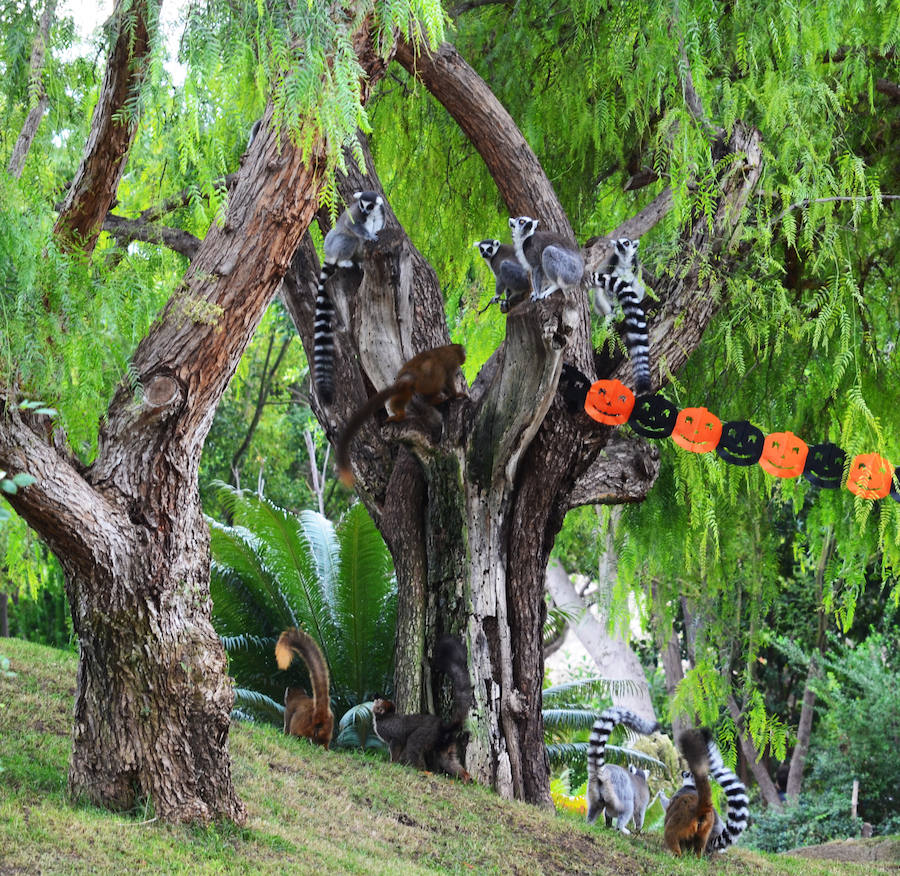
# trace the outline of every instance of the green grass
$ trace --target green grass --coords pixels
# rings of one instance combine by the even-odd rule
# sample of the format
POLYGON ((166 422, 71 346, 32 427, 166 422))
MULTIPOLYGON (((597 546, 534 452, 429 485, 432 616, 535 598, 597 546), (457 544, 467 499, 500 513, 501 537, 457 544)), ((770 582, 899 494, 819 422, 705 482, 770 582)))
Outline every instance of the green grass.
POLYGON ((886 864, 852 864, 760 854, 737 848, 711 861, 674 860, 663 848, 659 833, 629 838, 599 827, 588 828, 578 817, 548 813, 531 806, 503 801, 484 787, 469 786, 356 754, 323 750, 269 728, 235 725, 230 736, 234 780, 250 814, 244 828, 222 823, 206 827, 169 826, 146 818, 144 811, 123 815, 69 802, 65 794, 70 722, 77 659, 71 654, 15 640, 0 640, 0 652, 8 657, 16 677, 0 677, 0 873, 80 874, 127 873, 180 874, 227 873, 544 874, 567 873, 622 874, 730 874, 821 876, 899 871, 886 864))

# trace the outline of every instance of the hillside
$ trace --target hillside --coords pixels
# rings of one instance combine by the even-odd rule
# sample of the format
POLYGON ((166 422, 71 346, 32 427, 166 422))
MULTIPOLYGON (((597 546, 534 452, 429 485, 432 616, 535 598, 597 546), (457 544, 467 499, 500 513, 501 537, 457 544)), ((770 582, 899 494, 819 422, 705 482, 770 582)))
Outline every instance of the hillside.
POLYGON ((64 797, 76 658, 71 654, 15 640, 0 640, 0 653, 8 657, 17 676, 0 679, 0 874, 21 873, 338 873, 435 874, 439 873, 556 874, 666 874, 695 873, 822 876, 899 872, 897 867, 761 855, 737 848, 712 861, 676 861, 663 850, 660 834, 628 837, 521 804, 502 801, 485 788, 464 785, 360 755, 319 749, 270 729, 237 724, 230 735, 235 781, 250 814, 247 826, 173 827, 153 821, 150 806, 129 814, 114 814, 85 805, 72 806, 64 797))

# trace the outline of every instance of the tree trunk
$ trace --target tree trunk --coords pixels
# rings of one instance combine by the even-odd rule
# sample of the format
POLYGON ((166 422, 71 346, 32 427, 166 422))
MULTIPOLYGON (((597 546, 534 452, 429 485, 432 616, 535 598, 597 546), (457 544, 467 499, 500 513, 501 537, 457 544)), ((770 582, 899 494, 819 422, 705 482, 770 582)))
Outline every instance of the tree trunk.
POLYGON ((8 594, 4 592, 0 592, 0 638, 8 638, 9 636, 8 603, 9 599, 8 594))
MULTIPOLYGON (((656 645, 660 652, 664 673, 667 698, 669 703, 673 703, 679 683, 685 678, 682 662, 680 638, 673 623, 665 619, 663 607, 659 605, 659 581, 653 581, 651 585, 652 615, 652 623, 656 645)), ((670 715, 671 719, 673 741, 677 741, 681 735, 690 725, 681 714, 672 711, 670 715)))
POLYGON ((743 722, 741 712, 733 695, 729 695, 727 703, 728 710, 737 730, 739 743, 744 761, 757 783, 761 795, 766 804, 776 809, 782 809, 782 802, 773 781, 764 764, 760 759, 760 755, 749 734, 743 727, 743 722))
MULTIPOLYGON (((584 503, 639 501, 655 479, 660 455, 654 446, 593 422, 584 413, 570 414, 556 390, 564 356, 584 373, 593 374, 587 295, 557 296, 518 306, 507 317, 505 341, 483 367, 465 399, 447 404, 440 413, 378 428, 381 414, 361 430, 350 451, 356 486, 395 559, 399 592, 396 693, 401 709, 416 712, 427 706, 428 657, 437 635, 445 629, 466 629, 475 698, 467 758, 469 772, 504 795, 551 806, 541 711, 543 667, 544 578, 550 551, 567 511, 584 503)), ((363 276, 340 271, 328 283, 342 321, 335 340, 336 399, 328 409, 313 397, 313 408, 331 442, 368 396, 392 382, 402 364, 418 352, 449 342, 440 283, 389 211, 388 221, 377 242, 367 247, 363 276)), ((656 286, 663 303, 651 340, 670 369, 680 368, 718 306, 717 287, 734 255, 728 244, 760 171, 759 134, 738 124, 728 148, 739 156, 721 181, 721 194, 713 227, 699 222, 683 234, 684 271, 656 286), (716 257, 716 270, 710 270, 707 257, 716 257)), ((437 53, 420 55, 415 66, 402 46, 397 59, 416 73, 462 124, 496 179, 512 215, 536 215, 564 232, 570 226, 548 180, 506 111, 452 47, 442 46, 437 53)), ((284 298, 310 359, 318 261, 307 239, 285 279, 284 298)), ((346 201, 356 189, 382 190, 369 157, 366 177, 352 169, 338 187, 346 201)), ((663 200, 632 226, 644 231, 664 212, 663 200)), ((588 263, 607 247, 602 240, 585 253, 588 263)))
MULTIPOLYGON (((644 671, 636 655, 626 640, 618 635, 610 635, 607 627, 608 619, 601 614, 601 618, 596 617, 578 595, 568 575, 558 563, 551 561, 547 570, 547 589, 556 605, 578 618, 572 625, 574 632, 589 654, 603 677, 617 683, 612 685, 610 692, 613 704, 630 710, 651 721, 655 721, 656 717, 644 671)), ((611 583, 608 579, 599 586, 608 596, 611 583)))
MULTIPOLYGON (((138 399, 128 385, 117 388, 100 431, 96 460, 85 467, 51 433, 42 417, 20 410, 9 388, 0 387, 0 467, 11 472, 28 471, 38 480, 9 498, 10 505, 45 539, 62 564, 80 653, 69 783, 70 795, 117 808, 131 808, 141 796, 150 799, 158 816, 169 821, 203 821, 224 818, 243 824, 247 814, 232 785, 227 740, 233 691, 227 676, 224 650, 210 623, 208 531, 201 512, 197 480, 201 450, 217 405, 312 218, 324 178, 324 143, 321 136, 306 147, 305 156, 286 138, 275 139, 271 104, 238 173, 225 222, 211 226, 180 286, 134 354, 130 370, 144 389, 138 399)), ((366 77, 360 84, 364 101, 387 63, 375 50, 367 19, 350 36, 366 77)), ((111 107, 97 108, 86 152, 92 153, 111 107)), ((90 173, 118 179, 122 155, 90 173)), ((65 219, 62 235, 66 240, 76 225, 65 219)), ((72 187, 94 192, 85 180, 72 187)), ((71 215, 88 215, 75 206, 71 215)), ((100 100, 114 100, 105 90, 100 100)))
POLYGON ((797 742, 791 757, 785 796, 789 802, 794 803, 798 801, 802 784, 804 767, 809 748, 816 699, 816 695, 813 688, 813 682, 819 677, 819 652, 814 652, 810 660, 802 701, 800 717, 797 732, 797 742))

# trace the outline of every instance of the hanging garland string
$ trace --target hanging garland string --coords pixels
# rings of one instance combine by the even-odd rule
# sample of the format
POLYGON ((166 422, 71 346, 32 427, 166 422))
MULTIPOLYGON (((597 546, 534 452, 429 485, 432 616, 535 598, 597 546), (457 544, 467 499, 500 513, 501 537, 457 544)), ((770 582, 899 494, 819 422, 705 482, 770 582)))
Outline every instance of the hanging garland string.
POLYGON ((714 452, 727 463, 739 466, 758 465, 773 477, 786 478, 805 477, 811 484, 826 489, 836 489, 843 485, 849 492, 867 499, 881 499, 889 496, 900 503, 900 466, 894 468, 888 460, 876 453, 858 454, 847 467, 847 452, 830 442, 809 445, 789 431, 766 434, 746 420, 723 422, 704 407, 678 409, 662 395, 643 395, 636 398, 632 390, 618 380, 602 379, 591 384, 585 375, 573 366, 565 364, 558 388, 572 412, 582 409, 593 419, 607 425, 629 425, 638 435, 657 440, 669 437, 682 449, 696 453, 714 452))

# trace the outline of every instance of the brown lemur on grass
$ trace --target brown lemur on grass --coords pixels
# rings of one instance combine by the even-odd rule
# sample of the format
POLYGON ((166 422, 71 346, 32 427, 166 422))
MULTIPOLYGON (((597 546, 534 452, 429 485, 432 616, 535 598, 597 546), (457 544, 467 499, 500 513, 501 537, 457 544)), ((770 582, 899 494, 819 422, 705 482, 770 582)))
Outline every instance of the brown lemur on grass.
POLYGON ((392 761, 414 766, 419 769, 443 772, 467 782, 472 780, 459 759, 458 745, 463 734, 463 726, 471 705, 472 687, 468 672, 466 647, 454 637, 444 636, 436 644, 433 665, 435 669, 446 674, 452 682, 453 698, 450 719, 445 721, 435 714, 398 714, 392 701, 377 698, 373 704, 373 725, 376 735, 389 746, 392 761))
POLYGON ((705 729, 684 731, 679 740, 679 746, 687 762, 695 782, 695 790, 687 791, 683 788, 670 801, 666 810, 664 825, 664 842, 673 854, 680 857, 684 849, 692 850, 698 858, 702 856, 716 820, 716 814, 713 806, 709 776, 710 770, 709 746, 713 744, 710 731, 705 729))
POLYGON ((308 669, 312 688, 312 698, 301 688, 286 688, 285 697, 284 733, 307 738, 328 749, 332 738, 334 719, 329 702, 329 676, 327 664, 317 643, 304 631, 291 628, 282 632, 275 646, 276 661, 280 669, 288 669, 295 655, 301 657, 308 669))
POLYGON ((414 394, 419 394, 431 405, 462 396, 455 388, 455 373, 465 360, 465 348, 459 344, 450 344, 419 353, 402 366, 395 381, 371 397, 350 419, 339 438, 336 455, 341 480, 349 486, 353 484, 353 476, 350 470, 349 455, 350 443, 365 421, 388 401, 393 414, 387 418, 387 422, 397 422, 406 418, 406 409, 414 394))

